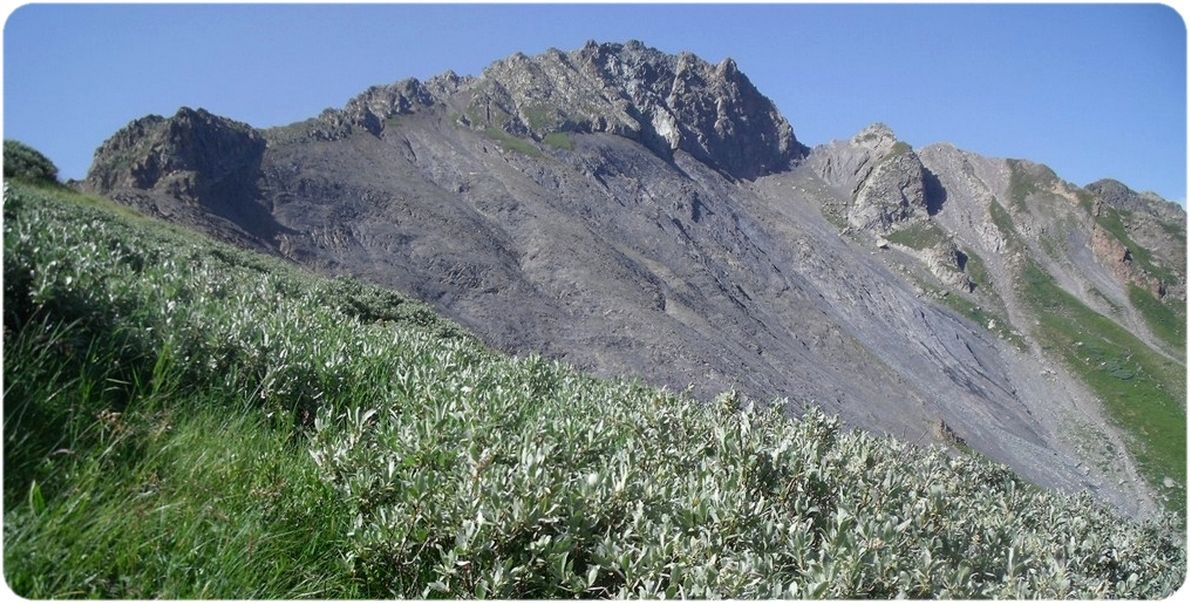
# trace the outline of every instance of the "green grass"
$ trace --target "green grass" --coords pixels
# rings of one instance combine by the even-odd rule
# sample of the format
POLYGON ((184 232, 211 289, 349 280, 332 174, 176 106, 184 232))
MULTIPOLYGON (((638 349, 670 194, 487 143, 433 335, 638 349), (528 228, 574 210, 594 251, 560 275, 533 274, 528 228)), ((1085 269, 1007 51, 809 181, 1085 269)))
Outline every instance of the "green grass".
POLYGON ((310 456, 281 431, 267 428, 253 413, 232 413, 207 407, 210 398, 174 403, 151 412, 142 391, 137 393, 134 405, 108 423, 96 423, 81 439, 63 443, 71 452, 48 457, 41 470, 49 480, 24 489, 37 504, 17 504, 5 517, 5 562, 9 586, 19 593, 47 597, 153 598, 165 594, 173 598, 299 598, 359 595, 355 582, 341 567, 352 516, 321 477, 310 456))
POLYGON ((1122 315, 1124 307, 1107 297, 1104 293, 1094 286, 1089 286, 1086 290, 1087 294, 1095 298, 1101 303, 1109 308, 1109 313, 1114 316, 1118 317, 1122 315))
POLYGON ((562 132, 551 132, 544 137, 543 142, 552 147, 564 150, 573 150, 574 146, 572 138, 568 133, 562 132))
POLYGON ((497 355, 420 304, 352 280, 319 278, 282 263, 122 214, 91 198, 14 183, 4 196, 4 533, 5 577, 18 594, 34 598, 166 598, 661 597, 1166 597, 1183 582, 1185 553, 1174 517, 1143 525, 1124 521, 1091 502, 1029 487, 1002 466, 849 431, 817 410, 791 421, 779 404, 757 409, 729 392, 709 405, 626 381, 600 381, 536 357, 516 359, 497 355))
POLYGON ((493 126, 489 126, 482 131, 488 137, 507 150, 513 151, 531 157, 541 157, 542 153, 531 141, 521 138, 512 135, 499 128, 493 126))
POLYGON ((908 247, 917 250, 922 250, 934 247, 947 241, 947 236, 936 224, 930 221, 918 222, 889 234, 886 238, 890 242, 908 247))
POLYGON ((1185 423, 1185 377, 1183 368, 1159 355, 1113 321, 1091 310, 1058 286, 1052 277, 1030 261, 1025 268, 1021 284, 1022 299, 1035 309, 1039 318, 1039 331, 1036 335, 1046 349, 1062 358, 1103 400, 1110 417, 1128 432, 1132 455, 1137 459, 1145 476, 1158 491, 1170 494, 1170 508, 1180 513, 1185 509, 1186 458, 1185 423), (1161 485, 1166 476, 1179 484, 1174 490, 1161 485))
POLYGON ((1184 354, 1186 346, 1186 321, 1185 306, 1177 303, 1170 305, 1163 303, 1148 291, 1134 285, 1130 285, 1128 290, 1130 302, 1143 316, 1151 331, 1160 338, 1184 354))
POLYGON ((226 247, 136 214, 102 198, 77 194, 63 188, 11 182, 5 205, 4 475, 6 580, 19 594, 40 597, 152 597, 285 598, 358 596, 358 581, 343 566, 352 516, 317 468, 292 419, 304 409, 300 390, 292 400, 268 399, 266 386, 283 389, 296 378, 309 380, 321 355, 309 350, 288 362, 262 355, 268 346, 256 345, 247 357, 235 338, 272 332, 275 346, 298 338, 317 348, 321 341, 300 333, 302 315, 263 315, 295 323, 251 327, 253 297, 267 292, 282 297, 304 288, 336 309, 318 327, 332 334, 335 322, 357 319, 407 325, 450 341, 463 335, 423 306, 345 281, 313 281, 279 261, 226 247), (253 356, 270 366, 252 368, 253 356), (227 306, 233 291, 238 309, 227 306))
POLYGON ((972 251, 963 248, 962 252, 967 256, 965 271, 970 279, 976 284, 977 295, 982 295, 983 299, 990 301, 998 310, 993 310, 973 302, 961 295, 951 292, 944 296, 940 296, 941 291, 935 292, 946 305, 984 328, 994 320, 995 327, 987 329, 998 337, 1007 341, 1020 350, 1028 349, 1023 337, 1014 330, 1003 309, 1003 302, 993 287, 991 276, 983 259, 972 251))
POLYGON ((535 132, 539 132, 555 128, 559 125, 560 120, 555 109, 544 105, 529 105, 522 108, 522 112, 526 119, 528 127, 535 132))
POLYGON ((966 255, 967 259, 965 269, 968 275, 974 283, 985 291, 993 292, 993 283, 984 261, 979 255, 968 249, 963 249, 962 252, 966 255))
POLYGON ((838 205, 831 203, 823 203, 821 207, 821 213, 826 220, 840 231, 842 231, 849 227, 849 223, 846 214, 846 207, 842 205, 838 205))
POLYGON ((993 223, 1005 238, 1009 248, 1022 246, 1021 239, 1019 233, 1016 229, 1014 221, 1005 208, 998 201, 992 200, 989 206, 989 215, 993 223))
POLYGON ((1186 224, 1183 222, 1178 223, 1165 221, 1160 221, 1159 225, 1164 232, 1184 244, 1186 240, 1186 224))
POLYGON ((36 150, 16 140, 3 140, 3 148, 3 175, 6 180, 16 178, 37 182, 54 183, 58 181, 57 168, 50 160, 36 150))
POLYGON ((1047 234, 1043 234, 1038 237, 1038 241, 1046 255, 1053 260, 1060 263, 1066 256, 1063 252, 1064 240, 1060 237, 1047 234))

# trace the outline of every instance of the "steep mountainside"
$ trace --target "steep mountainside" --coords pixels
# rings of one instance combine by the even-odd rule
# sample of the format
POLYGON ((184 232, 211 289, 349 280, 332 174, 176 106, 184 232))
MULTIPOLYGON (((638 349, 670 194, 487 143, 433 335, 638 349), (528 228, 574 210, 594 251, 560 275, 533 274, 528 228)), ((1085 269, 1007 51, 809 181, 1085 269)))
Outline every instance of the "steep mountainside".
POLYGON ((942 144, 914 150, 881 124, 811 151, 798 142, 790 125, 729 59, 713 66, 689 54, 671 56, 632 42, 505 58, 475 77, 442 76, 369 89, 340 109, 285 127, 260 130, 198 110, 137 120, 100 147, 84 189, 330 273, 351 273, 424 299, 495 346, 513 352, 537 351, 602 375, 634 375, 706 398, 730 388, 760 400, 782 397, 823 407, 853 425, 918 443, 936 442, 1003 461, 1035 483, 1067 490, 1089 489, 1130 513, 1147 514, 1159 500, 1183 504, 1185 442, 1175 429, 1184 422, 1185 217, 1181 210, 1107 180, 1082 188, 1063 182, 1042 165, 973 155, 942 144), (1148 407, 1130 405, 1128 396, 1142 395, 1148 407))

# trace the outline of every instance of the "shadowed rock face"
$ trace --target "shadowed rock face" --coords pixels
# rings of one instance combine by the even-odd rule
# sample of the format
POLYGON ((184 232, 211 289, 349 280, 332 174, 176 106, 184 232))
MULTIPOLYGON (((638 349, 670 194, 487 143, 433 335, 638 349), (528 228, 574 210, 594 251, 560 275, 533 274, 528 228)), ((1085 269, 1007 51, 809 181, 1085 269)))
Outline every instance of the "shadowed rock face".
POLYGON ((161 190, 181 199, 200 201, 214 190, 252 183, 265 148, 265 140, 256 130, 245 124, 213 115, 206 111, 182 108, 170 119, 152 115, 135 121, 103 144, 96 152, 95 160, 88 174, 88 183, 100 190, 123 188, 161 190))
POLYGON ((246 238, 234 234, 238 227, 250 233, 272 236, 277 228, 267 210, 258 203, 260 192, 256 189, 266 145, 265 138, 256 130, 246 124, 214 115, 204 110, 183 107, 169 119, 154 115, 138 119, 109 139, 98 149, 83 187, 92 191, 117 194, 122 201, 141 209, 150 209, 155 206, 148 198, 153 196, 177 200, 183 208, 170 215, 181 213, 189 215, 189 219, 179 220, 190 225, 200 225, 209 221, 205 216, 212 215, 230 223, 220 230, 222 235, 246 243, 246 238))
MULTIPOLYGON (((259 131, 200 111, 136 120, 101 147, 84 186, 145 210, 331 273, 349 273, 421 298, 498 348, 515 353, 539 352, 601 375, 632 375, 706 399, 730 388, 762 401, 780 397, 824 407, 855 426, 921 443, 963 442, 1049 488, 1090 489, 1132 514, 1151 509, 1149 493, 1130 473, 1086 462, 1095 453, 1074 445, 1073 430, 1108 433, 1087 392, 1052 362, 1061 379, 1037 369, 1042 353, 1037 346, 1015 347, 1006 334, 1030 339, 1031 315, 1013 308, 1002 234, 988 216, 989 201, 1009 195, 1009 164, 940 146, 914 151, 880 124, 807 153, 783 118, 728 58, 715 66, 689 54, 668 55, 632 42, 504 58, 476 77, 444 76, 370 88, 342 108, 290 126, 259 131), (990 307, 1010 306, 1002 325, 975 323, 939 302, 945 294, 990 307), (971 273, 977 252, 996 282, 971 273)), ((1111 280, 1110 271, 1092 263, 1078 273, 1111 280)))

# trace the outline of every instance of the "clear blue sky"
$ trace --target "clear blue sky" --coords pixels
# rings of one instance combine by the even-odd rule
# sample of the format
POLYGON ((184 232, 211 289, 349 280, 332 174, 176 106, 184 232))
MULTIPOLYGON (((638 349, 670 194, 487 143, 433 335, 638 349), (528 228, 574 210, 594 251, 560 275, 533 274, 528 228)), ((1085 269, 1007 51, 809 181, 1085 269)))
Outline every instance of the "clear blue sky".
POLYGON ((635 38, 669 53, 688 49, 714 63, 730 55, 791 122, 800 141, 813 145, 848 136, 873 121, 884 121, 915 147, 942 140, 982 154, 1026 158, 1048 164, 1077 185, 1108 176, 1182 202, 1186 193, 1186 28, 1177 12, 1159 5, 942 6, 844 5, 626 5, 334 6, 306 5, 28 5, 9 15, 4 32, 4 137, 22 140, 50 155, 66 177, 82 177, 98 144, 130 120, 149 113, 171 115, 180 105, 199 107, 264 128, 312 117, 328 106, 340 106, 365 87, 414 76, 424 78, 451 68, 460 74, 478 74, 487 63, 519 50, 531 55, 551 47, 574 50, 587 40, 622 41, 635 38))

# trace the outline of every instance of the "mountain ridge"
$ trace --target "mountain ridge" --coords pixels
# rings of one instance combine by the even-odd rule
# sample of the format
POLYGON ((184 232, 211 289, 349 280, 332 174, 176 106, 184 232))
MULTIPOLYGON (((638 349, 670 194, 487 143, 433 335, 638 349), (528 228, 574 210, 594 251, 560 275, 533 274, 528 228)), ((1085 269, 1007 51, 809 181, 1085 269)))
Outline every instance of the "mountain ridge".
MULTIPOLYGON (((756 398, 810 399, 856 426, 912 440, 924 436, 952 446, 958 440, 1050 488, 1091 489, 1128 512, 1141 513, 1172 493, 1161 489, 1162 476, 1184 483, 1184 466, 1151 467, 1147 451, 1104 410, 1105 390, 1044 344, 1039 328, 1049 315, 1020 287, 1032 266, 1054 280, 1078 305, 1138 334, 1136 352, 1184 366, 1184 345, 1158 335, 1153 317, 1185 300, 1185 266, 1170 254, 1186 243, 1169 217, 1122 209, 1133 197, 1100 202, 1101 189, 1077 188, 1026 162, 981 157, 944 145, 910 148, 880 124, 847 139, 805 149, 789 124, 729 59, 714 66, 690 54, 666 55, 633 42, 505 58, 475 77, 444 76, 371 88, 338 109, 290 126, 245 132, 230 120, 194 119, 189 112, 115 136, 141 155, 128 161, 105 144, 82 188, 327 272, 354 274, 425 300, 502 350, 541 352, 599 374, 633 374, 707 398, 731 388, 756 398), (224 162, 218 142, 240 136, 250 150, 224 162), (190 156, 170 146, 174 140, 190 141, 190 156), (130 166, 173 165, 167 174, 130 166), (598 100, 585 105, 570 90, 598 100)), ((1184 394, 1184 383, 1156 383, 1184 394)))

